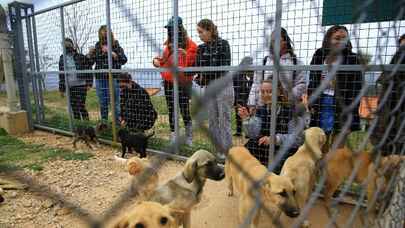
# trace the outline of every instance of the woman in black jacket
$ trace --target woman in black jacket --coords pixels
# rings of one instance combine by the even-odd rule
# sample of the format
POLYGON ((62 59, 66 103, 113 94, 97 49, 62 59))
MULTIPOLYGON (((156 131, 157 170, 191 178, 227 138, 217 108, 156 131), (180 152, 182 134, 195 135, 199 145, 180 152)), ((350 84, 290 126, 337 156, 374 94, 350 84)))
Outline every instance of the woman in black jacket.
MULTIPOLYGON (((234 101, 234 93, 232 83, 221 89, 223 90, 210 102, 208 107, 209 127, 210 132, 217 142, 221 143, 220 148, 218 148, 218 155, 221 159, 225 159, 225 154, 232 145, 231 114, 234 101)), ((197 25, 197 31, 201 40, 203 41, 203 44, 199 45, 197 51, 196 66, 206 67, 207 66, 226 66, 231 64, 231 54, 229 42, 219 37, 216 25, 209 19, 202 19, 197 25)), ((198 72, 196 79, 197 84, 204 87, 208 86, 214 81, 224 76, 228 72, 222 71, 198 72)))
MULTIPOLYGON (((394 72, 386 71, 378 78, 377 83, 381 85, 381 89, 379 95, 379 99, 378 110, 376 111, 377 125, 376 129, 374 130, 371 138, 374 145, 376 145, 378 150, 382 151, 383 155, 388 155, 392 153, 399 154, 405 145, 405 121, 404 123, 405 115, 405 72, 401 71, 394 72), (388 137, 386 140, 382 140, 386 133, 388 137)), ((405 64, 405 33, 398 39, 398 49, 391 60, 390 64, 405 64)))
MULTIPOLYGON (((74 119, 81 120, 89 120, 89 116, 87 111, 85 105, 87 94, 87 90, 92 87, 93 79, 92 74, 76 73, 66 73, 68 80, 70 99, 70 103, 72 110, 74 119)), ((63 71, 86 70, 91 69, 91 60, 84 55, 78 52, 70 38, 65 38, 64 44, 66 51, 66 67, 64 61, 64 57, 65 56, 61 55, 59 61, 59 71, 63 71)), ((66 86, 65 73, 59 75, 59 91, 63 97, 66 90, 66 86)))
MULTIPOLYGON (((361 130, 360 129, 359 103, 353 106, 350 112, 342 112, 350 105, 354 102, 355 98, 359 95, 363 81, 363 75, 361 71, 337 70, 336 75, 332 75, 327 87, 315 101, 309 105, 311 112, 311 119, 310 126, 316 126, 322 128, 327 135, 334 135, 340 132, 345 123, 350 119, 350 124, 349 131, 361 130)), ((329 28, 323 39, 322 47, 315 52, 311 61, 311 65, 328 65, 328 71, 311 71, 309 79, 308 96, 311 96, 314 91, 320 86, 323 80, 326 80, 333 67, 337 65, 360 65, 360 56, 353 52, 351 43, 348 36, 348 31, 346 27, 337 25, 329 28)))
MULTIPOLYGON (((95 70, 104 69, 108 69, 108 56, 107 33, 107 27, 104 25, 100 27, 98 32, 99 40, 95 45, 95 48, 92 50, 90 55, 93 63, 95 63, 95 70)), ((101 116, 103 120, 108 120, 108 108, 110 101, 110 95, 108 79, 108 73, 96 73, 96 93, 99 99, 101 116)), ((113 33, 111 31, 112 53, 112 69, 121 69, 121 66, 127 62, 127 58, 122 47, 120 45, 118 41, 114 39, 113 33)), ((119 92, 119 84, 118 79, 119 73, 113 74, 114 80, 115 107, 116 110, 115 115, 118 121, 120 111, 119 92)))

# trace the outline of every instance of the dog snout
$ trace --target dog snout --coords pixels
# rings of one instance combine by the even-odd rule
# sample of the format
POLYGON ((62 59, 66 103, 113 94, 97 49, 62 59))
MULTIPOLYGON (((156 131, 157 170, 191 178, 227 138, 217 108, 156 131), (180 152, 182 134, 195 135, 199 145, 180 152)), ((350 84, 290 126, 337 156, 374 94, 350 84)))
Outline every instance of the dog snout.
POLYGON ((219 180, 221 180, 225 178, 225 174, 224 170, 221 170, 220 174, 219 172, 219 178, 218 176, 219 180))
POLYGON ((300 213, 298 208, 292 207, 284 207, 284 210, 283 210, 287 216, 294 218, 298 216, 299 216, 300 213))
POLYGON ((225 175, 224 169, 221 167, 217 165, 213 166, 211 166, 207 171, 207 177, 212 180, 219 181, 223 179, 224 179, 225 175))

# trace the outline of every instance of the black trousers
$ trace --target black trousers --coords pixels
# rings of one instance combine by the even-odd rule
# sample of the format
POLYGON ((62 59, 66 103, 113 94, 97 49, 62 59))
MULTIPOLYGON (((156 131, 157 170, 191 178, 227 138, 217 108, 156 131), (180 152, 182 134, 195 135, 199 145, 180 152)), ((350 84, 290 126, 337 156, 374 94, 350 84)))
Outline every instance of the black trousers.
MULTIPOLYGON (((268 166, 269 152, 269 145, 259 145, 258 143, 258 139, 249 139, 249 140, 245 145, 245 146, 253 156, 257 158, 261 163, 267 167, 268 166)), ((273 170, 274 173, 279 174, 280 174, 282 167, 284 163, 290 156, 294 155, 298 148, 290 148, 284 155, 281 160, 275 167, 273 170)), ((276 150, 275 155, 276 156, 279 149, 280 149, 279 146, 276 146, 275 149, 276 150)))
MULTIPOLYGON (((185 126, 189 125, 191 123, 191 119, 189 103, 190 99, 191 91, 191 84, 187 85, 179 85, 179 104, 180 110, 183 120, 185 126)), ((173 84, 172 82, 164 81, 164 91, 167 105, 169 113, 169 120, 171 132, 174 132, 175 128, 174 123, 174 89, 173 84)))
POLYGON ((87 87, 85 86, 73 86, 71 87, 70 88, 70 102, 73 114, 74 119, 81 120, 89 120, 89 115, 87 111, 85 106, 87 94, 87 87))

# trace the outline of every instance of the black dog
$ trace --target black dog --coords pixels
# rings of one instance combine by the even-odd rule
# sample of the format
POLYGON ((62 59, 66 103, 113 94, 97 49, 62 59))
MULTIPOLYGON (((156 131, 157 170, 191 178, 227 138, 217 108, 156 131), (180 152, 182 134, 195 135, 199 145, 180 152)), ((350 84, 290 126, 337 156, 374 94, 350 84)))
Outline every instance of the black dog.
POLYGON ((154 135, 154 131, 153 133, 149 135, 145 135, 143 132, 139 132, 131 134, 127 129, 121 128, 118 132, 118 136, 122 146, 122 157, 123 159, 128 148, 128 153, 132 153, 132 149, 133 149, 138 153, 140 154, 140 158, 142 158, 146 157, 146 150, 148 143, 149 138, 150 138, 154 135))
POLYGON ((87 146, 91 149, 92 149, 90 142, 93 142, 99 144, 99 142, 97 138, 97 134, 106 130, 108 127, 106 124, 102 123, 98 124, 97 124, 95 128, 94 127, 82 126, 77 126, 74 132, 74 136, 73 145, 74 149, 76 149, 76 143, 79 141, 84 141, 87 146))

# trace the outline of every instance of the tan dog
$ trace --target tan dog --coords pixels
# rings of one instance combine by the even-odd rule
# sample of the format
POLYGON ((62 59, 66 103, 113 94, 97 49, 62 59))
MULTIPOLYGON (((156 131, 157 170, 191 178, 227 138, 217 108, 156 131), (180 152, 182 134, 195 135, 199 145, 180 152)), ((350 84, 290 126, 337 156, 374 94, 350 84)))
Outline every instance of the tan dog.
POLYGON ((253 227, 258 227, 263 218, 271 218, 263 211, 264 207, 271 211, 273 219, 278 220, 282 211, 283 212, 290 217, 295 217, 299 215, 298 206, 294 196, 295 191, 292 182, 287 178, 268 172, 267 168, 260 163, 245 147, 234 147, 230 149, 228 157, 225 164, 225 171, 229 189, 229 196, 234 195, 234 187, 239 193, 239 222, 242 224, 256 204, 256 195, 260 194, 261 200, 261 204, 258 209, 254 212, 252 223, 253 227), (264 178, 263 184, 259 188, 255 187, 253 181, 247 177, 251 178, 255 181, 259 181, 264 178), (231 158, 233 162, 229 162, 231 158))
POLYGON ((173 211, 167 206, 162 206, 161 204, 154 202, 140 202, 133 207, 129 212, 122 216, 114 223, 107 227, 114 228, 178 228, 176 221, 173 216, 173 211))
POLYGON ((151 173, 147 174, 149 175, 148 180, 145 184, 142 185, 142 198, 147 198, 156 188, 158 186, 159 178, 157 171, 153 169, 150 165, 150 164, 147 158, 132 157, 128 159, 122 158, 115 156, 115 159, 122 164, 126 165, 126 169, 131 176, 137 177, 144 173, 145 170, 147 170, 151 173))
MULTIPOLYGON (((283 166, 280 174, 281 176, 289 178, 292 182, 296 191, 295 197, 300 209, 303 209, 309 197, 312 190, 315 185, 317 172, 317 162, 321 160, 322 156, 322 152, 321 150, 323 146, 326 142, 326 136, 323 130, 317 127, 313 127, 308 129, 304 131, 305 137, 305 142, 298 150, 295 154, 287 159, 283 166)), ((303 225, 305 227, 309 227, 309 222, 305 221, 303 225)))
POLYGON ((331 204, 331 200, 334 193, 344 180, 348 178, 354 170, 356 164, 360 162, 359 168, 356 173, 355 180, 357 183, 362 184, 369 178, 365 187, 367 188, 368 208, 368 212, 375 211, 374 204, 374 200, 369 200, 374 198, 376 187, 384 190, 387 182, 391 177, 395 169, 399 167, 401 161, 405 161, 405 156, 393 155, 382 157, 380 165, 375 165, 372 161, 371 152, 363 151, 356 155, 346 146, 345 147, 338 149, 327 162, 327 177, 325 185, 325 201, 328 208, 331 204), (382 172, 383 170, 387 170, 387 172, 382 172))
POLYGON ((182 172, 161 186, 154 192, 148 200, 158 202, 164 205, 169 205, 172 209, 185 212, 180 216, 176 217, 179 225, 183 225, 184 228, 189 228, 191 225, 191 210, 196 204, 200 202, 204 186, 207 178, 213 180, 218 181, 224 178, 224 169, 218 165, 215 156, 204 150, 199 150, 192 155, 187 161, 182 172))

